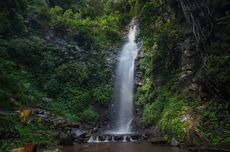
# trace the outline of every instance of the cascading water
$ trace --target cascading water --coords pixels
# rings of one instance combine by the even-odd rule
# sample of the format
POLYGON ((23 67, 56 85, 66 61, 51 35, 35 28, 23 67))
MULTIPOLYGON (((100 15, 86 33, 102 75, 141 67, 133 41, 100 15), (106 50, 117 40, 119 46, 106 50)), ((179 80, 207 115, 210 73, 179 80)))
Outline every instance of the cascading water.
POLYGON ((117 103, 117 113, 115 123, 115 128, 112 133, 120 134, 124 134, 131 133, 131 125, 133 118, 133 101, 134 79, 134 74, 135 60, 137 56, 139 48, 138 47, 137 43, 135 42, 137 31, 137 26, 135 20, 134 18, 130 24, 127 43, 123 46, 121 53, 119 57, 119 61, 117 69, 115 85, 114 92, 114 101, 116 105, 117 103))
POLYGON ((113 100, 114 102, 114 107, 112 108, 114 112, 113 115, 115 125, 113 125, 113 129, 109 131, 105 131, 104 134, 106 137, 105 141, 100 141, 98 136, 97 136, 93 138, 93 136, 89 139, 88 143, 107 142, 116 142, 115 137, 118 137, 118 141, 122 135, 123 139, 123 143, 127 141, 127 137, 130 141, 136 141, 132 139, 132 136, 126 137, 129 135, 133 134, 131 125, 133 120, 133 102, 134 80, 134 76, 135 60, 137 56, 139 48, 137 43, 135 42, 137 31, 137 27, 135 19, 133 19, 129 27, 128 40, 123 47, 120 54, 116 74, 116 78, 114 92, 113 100), (120 134, 117 136, 115 135, 120 134))

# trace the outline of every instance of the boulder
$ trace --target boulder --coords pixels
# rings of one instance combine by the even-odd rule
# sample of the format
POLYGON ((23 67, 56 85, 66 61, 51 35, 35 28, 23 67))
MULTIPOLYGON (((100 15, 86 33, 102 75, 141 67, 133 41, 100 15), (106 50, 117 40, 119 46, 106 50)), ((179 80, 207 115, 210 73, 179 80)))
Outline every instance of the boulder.
POLYGON ((126 139, 126 141, 131 141, 131 140, 130 136, 127 136, 126 139))
POLYGON ((94 127, 91 131, 91 133, 95 133, 98 132, 98 128, 94 127))
POLYGON ((132 135, 130 136, 132 140, 139 140, 141 137, 138 135, 132 135))
POLYGON ((106 137, 108 141, 112 141, 112 136, 108 135, 106 137))
POLYGON ((66 121, 61 117, 56 117, 50 120, 50 121, 53 125, 59 127, 57 126, 62 126, 66 124, 66 121))
POLYGON ((115 137, 114 135, 114 140, 121 141, 123 140, 123 136, 121 135, 116 135, 115 137))
POLYGON ((74 138, 77 138, 82 137, 80 138, 84 137, 83 138, 88 134, 86 132, 81 130, 77 128, 72 128, 71 130, 71 134, 72 134, 74 138))
POLYGON ((143 133, 142 135, 142 139, 145 140, 149 139, 150 135, 146 133, 143 133))
POLYGON ((106 140, 106 136, 104 135, 100 136, 99 137, 100 142, 101 141, 105 141, 106 140))

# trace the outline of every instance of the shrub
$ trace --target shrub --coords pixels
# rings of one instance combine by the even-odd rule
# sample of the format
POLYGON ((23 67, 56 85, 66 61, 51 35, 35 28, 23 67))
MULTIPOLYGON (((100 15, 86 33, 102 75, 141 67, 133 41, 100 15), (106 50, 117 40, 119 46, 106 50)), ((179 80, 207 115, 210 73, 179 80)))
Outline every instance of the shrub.
POLYGON ((57 68, 56 73, 55 71, 55 76, 57 79, 58 80, 63 83, 68 83, 73 85, 76 84, 81 84, 85 81, 89 79, 89 72, 86 65, 87 64, 74 62, 71 61, 70 63, 64 64, 57 68))
POLYGON ((112 86, 110 85, 104 84, 106 85, 102 85, 93 89, 92 91, 93 93, 92 92, 92 97, 96 103, 103 104, 101 105, 106 104, 107 104, 111 101, 112 97, 112 86))
POLYGON ((89 108, 83 112, 81 118, 81 120, 87 122, 94 121, 98 118, 98 114, 90 108, 89 108))
POLYGON ((144 122, 149 124, 153 123, 156 124, 161 117, 162 111, 164 107, 165 102, 161 101, 156 101, 158 102, 153 102, 155 103, 145 105, 144 110, 143 116, 144 122))

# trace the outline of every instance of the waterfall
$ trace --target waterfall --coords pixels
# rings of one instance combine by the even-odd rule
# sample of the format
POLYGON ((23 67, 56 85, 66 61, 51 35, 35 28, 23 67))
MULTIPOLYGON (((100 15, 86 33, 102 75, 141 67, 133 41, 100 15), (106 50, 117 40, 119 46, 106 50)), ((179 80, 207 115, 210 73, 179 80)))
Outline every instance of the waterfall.
POLYGON ((115 107, 117 108, 116 112, 117 112, 115 120, 115 127, 113 131, 112 132, 117 134, 121 134, 130 133, 132 130, 131 125, 133 118, 133 102, 134 80, 134 74, 135 60, 137 56, 139 48, 138 47, 137 43, 135 42, 136 38, 137 30, 137 26, 135 23, 135 19, 133 19, 129 27, 128 39, 127 41, 122 48, 119 58, 116 74, 116 78, 114 92, 114 104, 118 106, 115 107))

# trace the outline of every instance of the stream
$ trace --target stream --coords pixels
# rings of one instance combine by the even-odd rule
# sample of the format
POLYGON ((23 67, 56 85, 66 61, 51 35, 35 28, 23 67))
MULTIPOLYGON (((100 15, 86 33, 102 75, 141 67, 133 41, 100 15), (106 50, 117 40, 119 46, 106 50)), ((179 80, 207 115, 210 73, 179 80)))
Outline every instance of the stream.
POLYGON ((73 146, 69 147, 63 147, 62 150, 64 152, 189 152, 189 150, 185 148, 172 147, 170 146, 155 145, 148 143, 104 143, 100 144, 87 144, 81 145, 77 144, 73 146))

